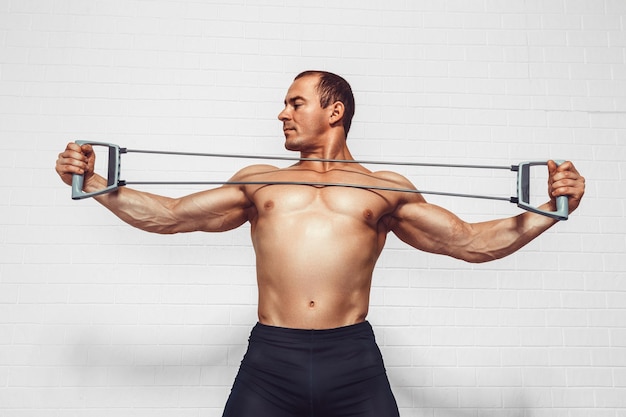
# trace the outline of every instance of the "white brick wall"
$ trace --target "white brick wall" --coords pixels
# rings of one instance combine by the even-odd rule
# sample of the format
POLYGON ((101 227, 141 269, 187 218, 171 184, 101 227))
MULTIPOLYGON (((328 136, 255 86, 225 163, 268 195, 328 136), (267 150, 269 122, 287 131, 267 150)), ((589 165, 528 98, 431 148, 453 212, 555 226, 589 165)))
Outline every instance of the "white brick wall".
MULTIPOLYGON (((588 181, 587 197, 578 212, 518 253, 500 261, 476 266, 411 250, 391 236, 375 275, 370 318, 376 329, 403 417, 508 416, 624 417, 626 408, 626 5, 623 0, 504 1, 500 0, 289 2, 281 0, 0 0, 0 401, 0 416, 194 416, 219 416, 255 319, 254 261, 247 227, 221 235, 155 236, 129 228, 91 200, 74 202, 52 169, 56 156, 69 139, 105 140, 132 148, 284 154, 277 114, 293 75, 306 68, 326 69, 340 73, 352 83, 358 101, 350 142, 355 157, 506 165, 529 159, 560 158, 573 159, 588 181)), ((513 184, 507 175, 416 168, 404 170, 419 188, 509 195, 513 184)), ((136 179, 165 175, 196 179, 200 176, 224 178, 247 162, 183 160, 169 174, 159 159, 137 158, 125 172, 136 179)), ((471 221, 515 214, 519 210, 506 202, 428 197, 471 221)), ((150 189, 178 196, 194 188, 150 189)))

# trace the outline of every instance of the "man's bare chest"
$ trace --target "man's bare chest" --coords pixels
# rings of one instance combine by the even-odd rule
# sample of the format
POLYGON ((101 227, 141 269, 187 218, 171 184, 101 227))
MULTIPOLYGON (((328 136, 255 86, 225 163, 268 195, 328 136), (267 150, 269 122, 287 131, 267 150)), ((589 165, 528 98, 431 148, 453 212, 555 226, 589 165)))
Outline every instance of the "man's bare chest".
POLYGON ((379 185, 380 181, 367 174, 342 171, 335 171, 320 173, 316 172, 295 170, 293 171, 282 171, 268 175, 263 175, 259 181, 269 181, 268 185, 257 186, 251 190, 250 195, 260 217, 282 217, 297 216, 306 222, 307 216, 327 217, 339 216, 358 221, 364 221, 374 226, 382 217, 392 211, 396 203, 393 193, 354 187, 350 185, 366 186, 371 185, 379 185))

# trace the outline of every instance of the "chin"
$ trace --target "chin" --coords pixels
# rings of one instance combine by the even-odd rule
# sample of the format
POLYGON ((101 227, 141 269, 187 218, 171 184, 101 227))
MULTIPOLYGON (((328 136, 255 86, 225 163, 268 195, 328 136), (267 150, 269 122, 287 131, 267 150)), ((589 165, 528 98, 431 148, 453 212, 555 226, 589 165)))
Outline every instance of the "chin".
POLYGON ((300 146, 296 143, 292 141, 287 140, 284 145, 285 149, 292 151, 296 151, 300 150, 300 146))

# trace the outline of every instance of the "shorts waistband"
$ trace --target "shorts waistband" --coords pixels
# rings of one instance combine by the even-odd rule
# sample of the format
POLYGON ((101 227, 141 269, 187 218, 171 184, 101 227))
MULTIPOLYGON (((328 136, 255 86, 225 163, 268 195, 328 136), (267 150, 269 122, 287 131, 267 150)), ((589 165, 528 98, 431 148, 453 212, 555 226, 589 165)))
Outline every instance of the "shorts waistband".
POLYGON ((330 340, 350 338, 360 336, 373 336, 373 330, 371 325, 367 320, 359 323, 351 325, 328 329, 300 329, 288 328, 266 325, 258 322, 252 329, 251 338, 258 337, 272 339, 278 339, 292 341, 330 340))

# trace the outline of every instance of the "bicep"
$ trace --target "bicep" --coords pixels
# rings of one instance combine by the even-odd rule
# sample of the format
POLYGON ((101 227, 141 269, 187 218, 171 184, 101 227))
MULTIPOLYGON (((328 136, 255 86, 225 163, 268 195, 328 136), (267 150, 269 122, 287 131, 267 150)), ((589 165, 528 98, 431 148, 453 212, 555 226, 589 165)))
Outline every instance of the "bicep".
POLYGON ((248 219, 252 204, 241 187, 230 185, 193 194, 172 201, 171 211, 176 224, 173 233, 194 231, 217 232, 231 230, 245 223, 248 219))
POLYGON ((237 172, 229 181, 243 183, 239 185, 232 184, 190 195, 177 200, 171 209, 180 221, 177 231, 195 231, 218 232, 230 230, 240 226, 247 221, 251 220, 256 213, 254 204, 250 196, 251 191, 243 184, 251 180, 260 181, 264 173, 275 171, 276 167, 269 165, 251 165, 237 172))
POLYGON ((472 226, 444 208, 426 202, 421 198, 420 201, 414 201, 400 205, 393 213, 390 226, 392 232, 404 242, 417 249, 432 253, 449 255, 458 258, 464 258, 463 250, 467 247, 468 242, 471 238, 472 226))

